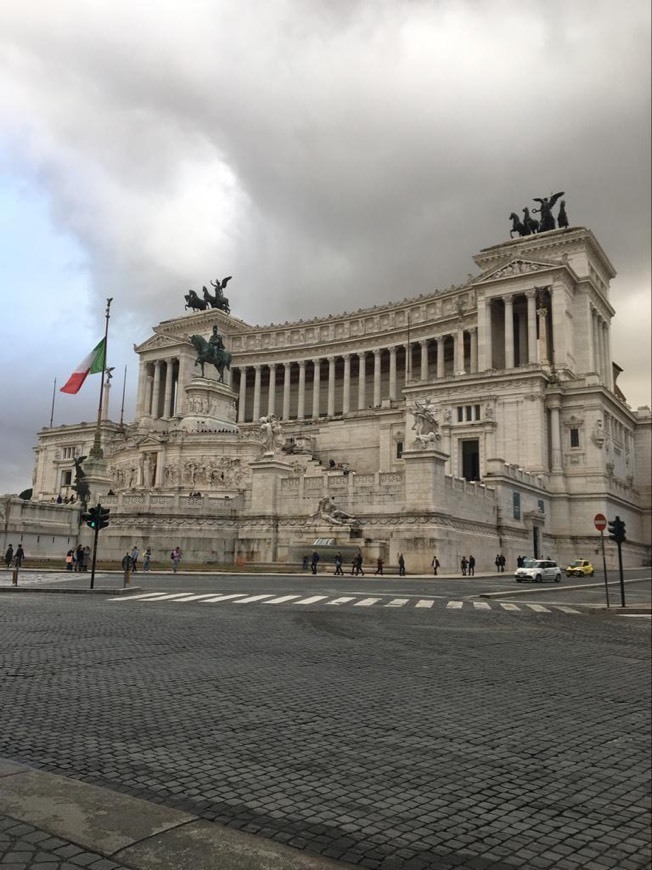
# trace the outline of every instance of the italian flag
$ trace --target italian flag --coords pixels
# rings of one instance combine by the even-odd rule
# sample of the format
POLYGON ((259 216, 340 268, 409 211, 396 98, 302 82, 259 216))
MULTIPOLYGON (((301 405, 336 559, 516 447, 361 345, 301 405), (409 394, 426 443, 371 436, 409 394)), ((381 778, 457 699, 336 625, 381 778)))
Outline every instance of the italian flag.
POLYGON ((88 374, 100 373, 104 371, 105 365, 105 339, 103 338, 75 369, 65 384, 60 389, 61 392, 72 394, 77 394, 84 382, 88 374))

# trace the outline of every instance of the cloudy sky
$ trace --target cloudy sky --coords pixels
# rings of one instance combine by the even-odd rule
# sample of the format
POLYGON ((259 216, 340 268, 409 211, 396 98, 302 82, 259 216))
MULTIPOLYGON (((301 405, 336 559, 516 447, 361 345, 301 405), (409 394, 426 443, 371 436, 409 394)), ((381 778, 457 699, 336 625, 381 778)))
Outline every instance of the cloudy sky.
MULTIPOLYGON (((49 423, 53 380, 61 384, 102 335, 106 296, 113 296, 110 361, 119 371, 112 397, 112 417, 119 418, 122 371, 128 365, 126 419, 132 416, 137 366, 133 349, 162 318, 183 314, 183 293, 230 273, 232 313, 255 324, 344 311, 409 296, 462 281, 474 268, 472 253, 508 238, 508 215, 538 197, 565 190, 570 222, 592 228, 620 274, 612 285, 614 358, 625 370, 620 382, 632 407, 650 403, 650 18, 646 0, 297 0, 4 0, 0 5, 0 353, 0 493, 30 486, 35 432, 49 423)), ((76 396, 57 395, 54 424, 95 419, 96 377, 76 396)))

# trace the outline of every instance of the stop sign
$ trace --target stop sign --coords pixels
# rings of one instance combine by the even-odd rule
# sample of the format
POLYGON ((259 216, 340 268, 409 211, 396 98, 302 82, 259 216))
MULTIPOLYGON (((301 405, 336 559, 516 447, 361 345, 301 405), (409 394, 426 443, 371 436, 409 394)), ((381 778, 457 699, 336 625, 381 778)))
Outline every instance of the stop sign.
POLYGON ((594 516, 594 524, 596 529, 601 532, 605 529, 607 525, 607 519, 603 514, 599 513, 594 516))

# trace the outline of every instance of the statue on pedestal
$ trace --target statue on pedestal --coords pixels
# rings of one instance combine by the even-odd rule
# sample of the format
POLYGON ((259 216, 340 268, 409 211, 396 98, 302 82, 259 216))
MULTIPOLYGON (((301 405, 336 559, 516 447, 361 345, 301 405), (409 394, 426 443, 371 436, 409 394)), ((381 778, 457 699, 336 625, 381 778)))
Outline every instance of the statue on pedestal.
POLYGON ((415 440, 421 447, 434 446, 441 438, 439 430, 439 423, 436 419, 436 410, 432 401, 428 397, 421 402, 417 399, 411 409, 414 420, 411 430, 415 431, 415 440))
POLYGON ((73 458, 75 478, 75 481, 72 487, 75 491, 83 506, 85 509, 90 493, 90 488, 85 478, 85 474, 82 468, 82 463, 88 457, 84 456, 73 458))
POLYGON ((285 440, 284 434, 279 420, 274 413, 260 418, 260 428, 263 435, 263 451, 267 454, 273 454, 281 451, 284 446, 285 440))
POLYGON ((195 361, 195 366, 200 365, 201 369, 201 376, 205 378, 205 372, 204 367, 207 362, 215 366, 218 373, 218 382, 224 383, 224 373, 226 369, 230 369, 232 359, 232 355, 225 350, 223 340, 216 325, 214 325, 211 337, 208 341, 199 335, 193 335, 189 336, 189 340, 197 351, 197 357, 195 361))
POLYGON ((336 508, 329 496, 323 498, 319 501, 318 510, 313 514, 312 519, 321 519, 332 524, 343 525, 350 524, 357 525, 358 521, 355 517, 342 510, 336 508))

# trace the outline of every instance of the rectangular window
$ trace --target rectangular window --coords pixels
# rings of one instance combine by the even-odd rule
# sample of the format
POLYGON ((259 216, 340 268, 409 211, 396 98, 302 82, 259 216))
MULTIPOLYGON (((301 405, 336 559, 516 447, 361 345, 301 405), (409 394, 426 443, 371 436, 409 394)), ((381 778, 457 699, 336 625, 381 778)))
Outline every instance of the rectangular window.
POLYGON ((480 405, 476 405, 474 406, 475 410, 475 420, 479 421, 481 418, 481 412, 480 405))
POLYGON ((538 501, 538 509, 541 514, 545 514, 545 504, 544 500, 540 499, 538 501))
POLYGON ((460 456, 462 472, 462 477, 469 481, 480 480, 480 468, 479 439, 473 439, 471 440, 460 440, 460 456))
POLYGON ((577 448, 580 446, 579 429, 577 428, 570 428, 570 448, 577 448))
POLYGON ((465 410, 466 414, 466 421, 472 421, 473 417, 472 416, 472 407, 470 406, 466 406, 465 410))
POLYGON ((457 421, 459 422, 463 422, 463 406, 462 408, 461 406, 457 408, 457 421))
POLYGON ((521 495, 517 492, 513 492, 513 518, 520 521, 521 515, 521 495))
POLYGON ((61 482, 61 486, 70 486, 72 482, 72 471, 62 471, 61 482))
POLYGON ((403 443, 404 442, 400 441, 396 443, 396 456, 397 460, 402 458, 403 448, 403 443))

